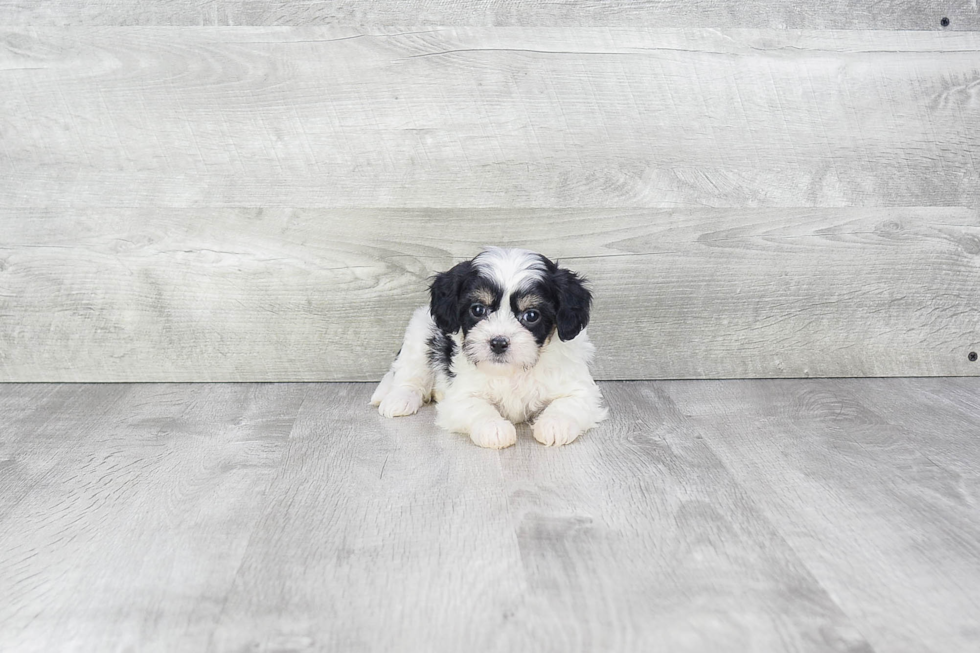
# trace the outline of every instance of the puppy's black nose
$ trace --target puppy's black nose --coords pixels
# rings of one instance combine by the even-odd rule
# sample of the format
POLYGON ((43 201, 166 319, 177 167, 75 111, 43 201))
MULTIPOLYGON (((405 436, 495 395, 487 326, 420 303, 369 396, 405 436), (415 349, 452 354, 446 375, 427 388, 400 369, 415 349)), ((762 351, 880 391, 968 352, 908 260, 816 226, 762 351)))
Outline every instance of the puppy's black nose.
POLYGON ((509 338, 497 336, 490 340, 490 347, 494 354, 501 354, 506 351, 509 346, 509 338))

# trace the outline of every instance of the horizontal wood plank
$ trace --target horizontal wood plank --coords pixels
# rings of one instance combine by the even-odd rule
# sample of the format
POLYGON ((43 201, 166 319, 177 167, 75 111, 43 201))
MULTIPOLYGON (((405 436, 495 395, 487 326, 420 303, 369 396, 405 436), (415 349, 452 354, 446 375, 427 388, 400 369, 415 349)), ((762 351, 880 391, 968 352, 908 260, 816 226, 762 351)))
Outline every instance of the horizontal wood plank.
POLYGON ((980 173, 974 153, 980 149, 980 33, 571 28, 360 29, 347 27, 170 29, 172 28, 8 28, 0 34, 0 62, 5 90, 0 98, 0 207, 170 206, 383 207, 980 206, 980 173))
POLYGON ((969 361, 969 351, 980 351, 980 218, 971 209, 716 209, 530 210, 116 209, 93 210, 1 210, 0 225, 0 381, 325 381, 378 379, 390 363, 412 310, 425 302, 428 277, 478 252, 482 244, 520 246, 539 251, 590 277, 596 298, 590 334, 599 348, 594 370, 603 379, 847 376, 978 375, 980 363, 969 361))
POLYGON ((69 0, 49 0, 42 3, 29 0, 0 0, 0 23, 15 25, 184 25, 346 25, 367 26, 390 25, 434 26, 449 25, 484 26, 575 26, 728 27, 833 29, 941 29, 941 17, 950 19, 945 29, 977 29, 980 25, 976 4, 970 0, 892 0, 870 3, 859 0, 818 0, 804 3, 794 0, 633 0, 629 2, 604 2, 600 0, 560 0, 545 3, 510 0, 389 0, 358 2, 354 0, 318 0, 299 2, 292 0, 169 0, 165 2, 141 0, 100 0, 84 2, 69 0))

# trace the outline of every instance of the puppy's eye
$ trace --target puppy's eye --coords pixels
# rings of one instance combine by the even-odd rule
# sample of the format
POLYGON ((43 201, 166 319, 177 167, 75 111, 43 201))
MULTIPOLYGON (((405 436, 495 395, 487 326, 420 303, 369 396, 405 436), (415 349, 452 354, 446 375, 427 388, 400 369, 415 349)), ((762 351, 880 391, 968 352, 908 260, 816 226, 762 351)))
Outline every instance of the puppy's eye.
POLYGON ((522 314, 522 320, 527 324, 533 324, 539 321, 540 317, 540 313, 536 310, 533 309, 526 311, 522 314))
POLYGON ((481 304, 473 304, 470 309, 471 314, 476 317, 481 317, 485 316, 487 311, 487 307, 481 304))

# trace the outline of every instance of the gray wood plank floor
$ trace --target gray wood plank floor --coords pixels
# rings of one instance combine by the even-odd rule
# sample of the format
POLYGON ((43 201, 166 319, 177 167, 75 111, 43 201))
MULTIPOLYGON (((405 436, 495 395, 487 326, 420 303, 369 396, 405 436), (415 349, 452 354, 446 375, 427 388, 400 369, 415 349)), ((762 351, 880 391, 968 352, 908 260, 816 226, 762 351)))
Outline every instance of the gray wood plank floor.
POLYGON ((360 384, 0 385, 0 651, 98 650, 222 651, 393 650, 462 651, 975 651, 980 626, 980 378, 623 382, 602 384, 612 419, 572 445, 558 450, 540 447, 523 426, 517 446, 501 452, 483 450, 433 427, 431 407, 412 418, 384 421, 366 403, 373 387, 360 384))

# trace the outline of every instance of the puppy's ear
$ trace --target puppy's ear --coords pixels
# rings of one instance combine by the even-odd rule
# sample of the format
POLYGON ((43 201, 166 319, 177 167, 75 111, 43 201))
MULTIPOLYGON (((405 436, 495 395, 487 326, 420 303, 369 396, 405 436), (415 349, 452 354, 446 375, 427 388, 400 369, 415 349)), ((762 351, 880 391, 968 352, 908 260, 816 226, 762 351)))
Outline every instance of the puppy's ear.
POLYGON ((569 270, 558 268, 553 272, 552 279, 556 292, 558 307, 556 318, 556 324, 559 337, 563 342, 574 338, 588 325, 592 299, 591 293, 585 286, 586 279, 580 277, 569 270))
POLYGON ((449 270, 436 275, 430 286, 430 312, 433 317, 438 328, 445 333, 453 333, 460 329, 461 325, 459 319, 459 297, 463 282, 472 269, 472 261, 466 261, 458 264, 449 270))

